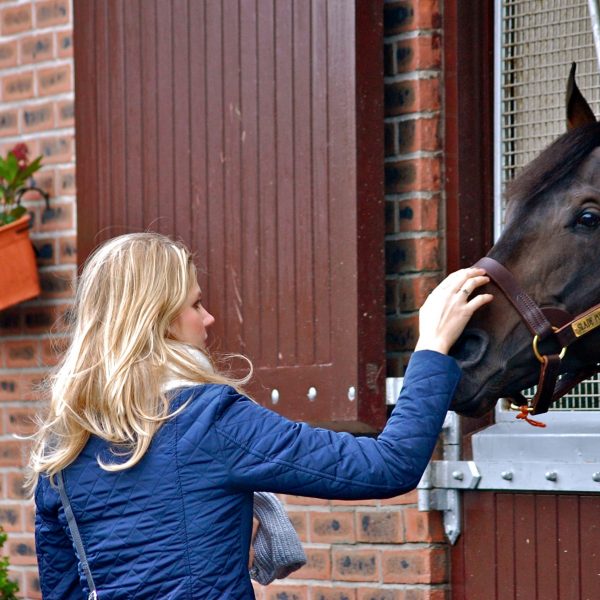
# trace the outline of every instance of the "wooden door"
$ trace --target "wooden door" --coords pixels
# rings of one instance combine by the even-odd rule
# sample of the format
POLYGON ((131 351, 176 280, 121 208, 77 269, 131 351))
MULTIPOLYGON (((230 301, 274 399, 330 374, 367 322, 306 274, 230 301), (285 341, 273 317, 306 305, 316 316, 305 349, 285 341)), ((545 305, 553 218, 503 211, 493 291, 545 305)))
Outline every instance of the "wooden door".
POLYGON ((259 401, 290 417, 352 430, 375 430, 385 421, 384 280, 382 2, 338 0, 213 0, 190 2, 186 0, 91 0, 74 3, 75 34, 78 237, 80 261, 104 238, 149 228, 181 237, 196 252, 207 306, 216 317, 212 343, 221 351, 246 353, 253 361, 257 375, 250 390, 259 401))

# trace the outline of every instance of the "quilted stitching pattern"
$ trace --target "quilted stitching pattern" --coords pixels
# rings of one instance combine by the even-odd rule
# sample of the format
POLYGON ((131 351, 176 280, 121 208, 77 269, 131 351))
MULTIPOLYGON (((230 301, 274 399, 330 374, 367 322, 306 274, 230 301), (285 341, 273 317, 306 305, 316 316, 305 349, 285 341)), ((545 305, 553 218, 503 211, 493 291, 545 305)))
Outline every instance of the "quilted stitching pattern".
MULTIPOLYGON (((254 598, 246 567, 251 530, 252 492, 256 490, 292 493, 320 497, 353 499, 391 496, 415 487, 427 463, 460 374, 453 360, 431 352, 416 352, 406 375, 403 396, 383 433, 376 439, 336 433, 289 421, 257 405, 225 386, 208 385, 180 390, 173 406, 190 401, 182 413, 162 426, 142 462, 125 472, 110 473, 98 468, 96 456, 118 461, 101 440, 92 439, 78 458, 65 472, 66 485, 101 600, 115 600, 139 598, 225 600, 244 600, 254 598)), ((42 572, 43 598, 80 599, 87 592, 83 575, 79 573, 57 493, 42 479, 35 495, 38 512, 36 539, 42 572)))

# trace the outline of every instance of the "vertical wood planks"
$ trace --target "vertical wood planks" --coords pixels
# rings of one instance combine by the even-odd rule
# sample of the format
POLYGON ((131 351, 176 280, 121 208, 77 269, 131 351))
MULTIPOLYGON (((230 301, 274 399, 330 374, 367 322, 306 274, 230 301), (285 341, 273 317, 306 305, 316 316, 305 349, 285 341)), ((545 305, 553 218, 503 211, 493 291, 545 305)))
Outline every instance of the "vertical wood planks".
POLYGON ((381 7, 360 5, 344 0, 226 0, 222 2, 93 0, 74 6, 78 21, 95 45, 78 36, 76 64, 86 65, 95 77, 81 76, 78 119, 86 118, 77 138, 98 149, 95 155, 82 152, 78 155, 80 200, 82 259, 99 240, 130 231, 156 230, 183 238, 196 252, 205 304, 217 319, 211 335, 213 350, 246 353, 254 360, 256 380, 250 391, 262 402, 291 417, 360 430, 379 428, 385 419, 384 385, 383 213, 381 209, 383 161, 382 117, 382 63, 375 49, 381 45, 381 7), (270 402, 273 388, 282 391, 276 407, 270 402), (309 388, 316 388, 316 397, 307 398, 309 388))

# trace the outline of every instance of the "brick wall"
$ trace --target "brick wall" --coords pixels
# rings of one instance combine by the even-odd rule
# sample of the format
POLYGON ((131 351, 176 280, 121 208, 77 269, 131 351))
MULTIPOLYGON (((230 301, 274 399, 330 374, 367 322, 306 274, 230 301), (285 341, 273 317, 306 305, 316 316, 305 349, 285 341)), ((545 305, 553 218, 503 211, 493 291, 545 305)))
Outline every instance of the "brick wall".
MULTIPOLYGON (((442 118, 442 0, 384 0, 386 235, 386 292, 388 376, 401 376, 416 341, 418 309, 428 294, 443 277, 444 269, 442 118)), ((263 588, 256 586, 258 600, 447 600, 449 596, 449 556, 439 512, 424 513, 417 510, 417 491, 388 501, 350 502, 332 502, 285 496, 290 515, 303 540, 309 563, 286 581, 263 588)))
POLYGON ((39 196, 30 194, 24 203, 33 215, 32 239, 39 253, 38 262, 43 293, 37 299, 0 312, 0 519, 9 536, 7 547, 13 567, 12 575, 18 579, 23 598, 40 598, 33 539, 33 507, 21 488, 23 466, 27 458, 27 442, 16 440, 14 434, 27 434, 33 432, 32 417, 40 405, 34 388, 55 361, 56 352, 65 342, 55 321, 69 308, 76 259, 75 226, 74 116, 72 44, 72 14, 69 0, 5 0, 0 3, 0 151, 4 155, 16 142, 25 141, 30 149, 30 156, 43 155, 43 168, 35 176, 35 184, 51 194, 51 210, 47 211, 39 196))

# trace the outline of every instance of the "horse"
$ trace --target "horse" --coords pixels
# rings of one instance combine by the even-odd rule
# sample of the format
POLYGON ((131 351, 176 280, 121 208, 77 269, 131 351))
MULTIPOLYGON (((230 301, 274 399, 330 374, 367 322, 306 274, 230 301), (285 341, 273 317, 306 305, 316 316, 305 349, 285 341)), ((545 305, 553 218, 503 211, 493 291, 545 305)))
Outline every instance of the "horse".
MULTIPOLYGON (((495 300, 477 312, 450 352, 462 368, 463 375, 450 408, 462 415, 480 416, 490 411, 499 398, 523 398, 519 392, 538 383, 540 371, 548 367, 547 355, 555 358, 552 368, 556 371, 552 387, 557 376, 563 374, 563 378, 600 371, 600 326, 600 308, 590 317, 586 311, 600 302, 600 124, 576 84, 574 64, 567 83, 567 131, 527 165, 506 188, 506 224, 502 235, 488 253, 484 268, 500 264, 499 268, 512 282, 502 282, 500 276, 488 271, 492 280, 478 292, 494 294, 495 300), (537 314, 547 318, 551 326, 541 340, 532 341, 534 330, 514 307, 523 299, 536 305, 537 314), (562 349, 563 344, 553 333, 558 331, 569 334, 569 346, 562 349), (577 336, 575 325, 585 329, 586 335, 577 336), (569 316, 577 322, 567 328, 569 316)), ((548 401, 537 413, 547 410, 548 401)))

